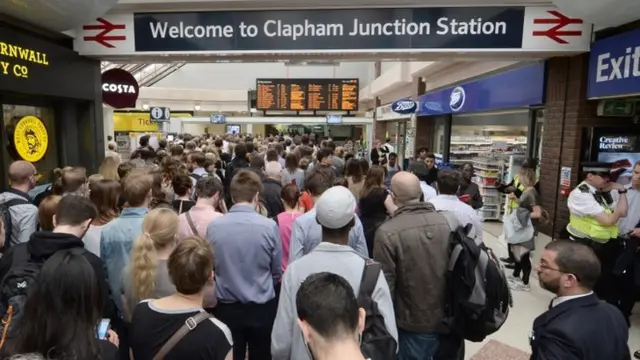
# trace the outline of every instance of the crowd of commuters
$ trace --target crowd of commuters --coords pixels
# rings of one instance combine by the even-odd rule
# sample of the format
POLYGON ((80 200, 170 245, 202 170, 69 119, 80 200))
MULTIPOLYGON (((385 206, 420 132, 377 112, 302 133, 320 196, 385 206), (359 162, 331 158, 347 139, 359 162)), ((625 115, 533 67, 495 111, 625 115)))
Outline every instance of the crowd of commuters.
MULTIPOLYGON (((363 278, 371 264, 378 264, 370 296, 383 329, 399 360, 462 359, 465 353, 460 342, 454 358, 444 353, 446 337, 441 327, 446 311, 451 228, 443 212, 451 212, 479 247, 483 247, 483 225, 476 211, 482 204, 470 164, 459 170, 437 168, 434 156, 425 149, 403 170, 391 145, 376 143, 370 162, 329 140, 319 141, 309 136, 253 138, 249 137, 182 134, 173 143, 162 140, 153 148, 147 135, 127 160, 121 156, 111 142, 96 175, 76 166, 55 170, 53 182, 35 197, 28 194, 36 184, 36 169, 30 162, 16 161, 7 170, 12 186, 0 195, 1 219, 11 226, 0 225, 2 256, 0 260, 0 309, 3 313, 1 357, 33 355, 51 359, 202 359, 363 360, 371 356, 360 349, 369 316, 361 301, 363 278), (7 286, 18 283, 26 289, 5 300, 7 286), (104 332, 98 331, 103 323, 109 324, 104 332)), ((540 265, 531 265, 532 241, 512 248, 516 270, 511 286, 518 291, 528 289, 530 272, 537 270, 541 285, 558 296, 549 312, 536 320, 532 339, 533 359, 624 359, 628 332, 623 316, 613 307, 600 303, 591 291, 600 274, 600 263, 592 250, 582 244, 556 241, 545 247, 540 265), (605 330, 608 346, 589 345, 593 355, 579 356, 586 339, 605 330)), ((535 173, 525 167, 518 177, 524 188, 517 203, 534 220, 543 215, 535 190, 535 173)))

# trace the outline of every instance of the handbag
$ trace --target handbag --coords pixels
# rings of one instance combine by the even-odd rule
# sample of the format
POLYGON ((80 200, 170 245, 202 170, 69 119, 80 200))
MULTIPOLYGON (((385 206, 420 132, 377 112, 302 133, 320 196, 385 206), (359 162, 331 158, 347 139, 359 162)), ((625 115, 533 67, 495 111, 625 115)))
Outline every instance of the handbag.
POLYGON ((505 216, 504 223, 504 237, 506 242, 511 245, 521 244, 530 241, 534 239, 534 230, 533 225, 530 218, 527 222, 526 226, 522 226, 519 219, 518 220, 517 211, 514 211, 509 214, 505 216))
POLYGON ((204 311, 202 311, 196 315, 188 318, 185 322, 169 339, 161 348, 158 352, 153 358, 153 360, 163 360, 166 355, 176 346, 179 341, 191 331, 195 329, 199 323, 214 316, 204 311))

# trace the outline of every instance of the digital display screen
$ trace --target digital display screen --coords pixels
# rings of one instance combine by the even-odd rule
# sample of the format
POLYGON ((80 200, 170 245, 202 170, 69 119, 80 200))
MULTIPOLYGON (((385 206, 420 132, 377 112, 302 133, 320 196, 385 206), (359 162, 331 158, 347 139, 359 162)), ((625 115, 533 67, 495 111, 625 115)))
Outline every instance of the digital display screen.
POLYGON ((235 135, 240 134, 241 130, 241 126, 239 125, 226 125, 226 133, 228 134, 235 135))
POLYGON ((214 124, 225 124, 226 120, 226 116, 222 114, 218 114, 216 115, 211 115, 210 118, 210 122, 214 124))
POLYGON ((341 115, 327 115, 327 124, 341 124, 343 119, 341 115))
POLYGON ((258 110, 303 111, 357 111, 359 98, 359 79, 258 79, 256 89, 257 98, 256 105, 258 110))

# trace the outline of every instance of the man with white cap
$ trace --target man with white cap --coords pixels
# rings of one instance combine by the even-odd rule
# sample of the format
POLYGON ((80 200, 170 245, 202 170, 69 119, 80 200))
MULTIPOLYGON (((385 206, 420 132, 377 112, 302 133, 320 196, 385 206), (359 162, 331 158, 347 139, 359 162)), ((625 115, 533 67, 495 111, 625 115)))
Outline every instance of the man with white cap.
MULTIPOLYGON (((313 208, 295 220, 290 241, 290 245, 289 264, 309 253, 322 241, 323 232, 321 227, 317 220, 316 208, 313 208)), ((325 166, 317 166, 312 169, 307 171, 307 175, 305 181, 305 188, 310 194, 315 205, 325 191, 332 187, 335 176, 333 168, 325 166)), ((369 256, 367 245, 362 225, 359 219, 355 216, 353 225, 350 229, 348 240, 348 245, 363 257, 368 258, 369 256)), ((345 199, 336 199, 337 204, 345 199)))
MULTIPOLYGON (((315 219, 321 227, 322 237, 322 242, 313 249, 310 253, 289 265, 283 278, 277 314, 272 333, 271 353, 274 360, 307 360, 311 358, 307 348, 297 321, 296 294, 300 285, 309 275, 321 272, 330 272, 341 276, 349 282, 357 295, 359 290, 361 279, 367 259, 347 245, 349 241, 349 233, 357 219, 355 214, 356 200, 347 188, 340 186, 336 186, 326 190, 317 201, 314 209, 315 219)), ((388 285, 381 271, 371 299, 376 302, 380 313, 384 319, 385 326, 390 335, 397 341, 397 331, 392 301, 388 285)))

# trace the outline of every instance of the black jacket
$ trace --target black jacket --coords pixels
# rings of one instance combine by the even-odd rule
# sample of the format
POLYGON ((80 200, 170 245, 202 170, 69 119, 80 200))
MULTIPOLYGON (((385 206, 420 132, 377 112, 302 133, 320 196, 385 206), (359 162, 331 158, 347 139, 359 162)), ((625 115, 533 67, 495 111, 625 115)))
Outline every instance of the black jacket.
MULTIPOLYGON (((0 260, 0 279, 4 279, 10 269, 15 266, 30 259, 33 261, 44 262, 52 256, 56 251, 77 248, 84 248, 84 242, 79 238, 71 234, 55 233, 47 231, 42 231, 33 233, 29 241, 11 247, 3 256, 0 260)), ((102 260, 94 254, 85 250, 84 255, 92 266, 98 280, 100 292, 105 304, 103 311, 102 317, 116 320, 117 313, 111 296, 106 274, 102 260)))
POLYGON ((584 297, 566 301, 552 308, 540 316, 534 321, 531 345, 533 352, 530 360, 630 360, 630 352, 627 344, 628 338, 628 329, 627 324, 620 310, 612 305, 599 300, 595 293, 584 297))
POLYGON ((265 207, 268 213, 268 218, 273 218, 282 212, 284 212, 284 206, 282 202, 281 197, 282 185, 280 181, 269 178, 265 178, 263 181, 263 190, 260 195, 261 196, 261 200, 265 207))

